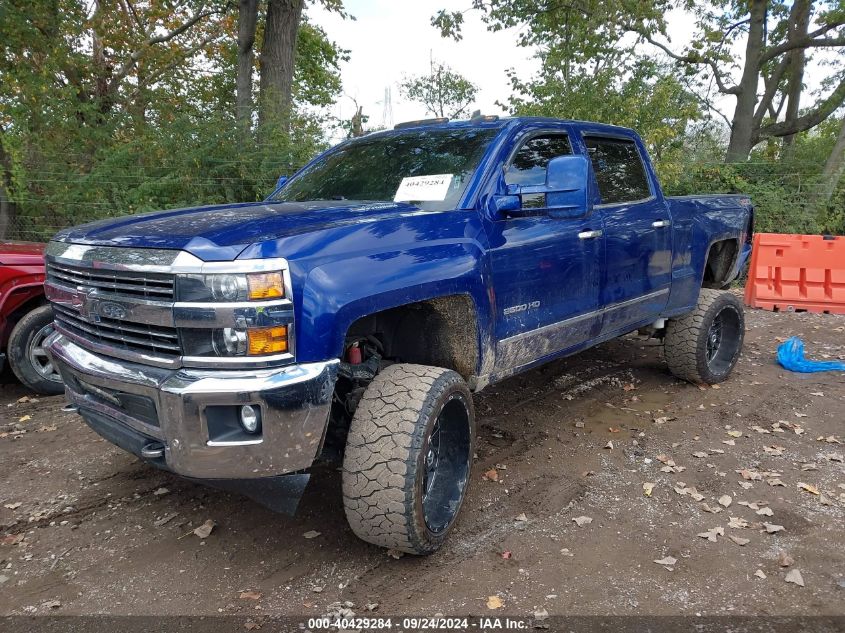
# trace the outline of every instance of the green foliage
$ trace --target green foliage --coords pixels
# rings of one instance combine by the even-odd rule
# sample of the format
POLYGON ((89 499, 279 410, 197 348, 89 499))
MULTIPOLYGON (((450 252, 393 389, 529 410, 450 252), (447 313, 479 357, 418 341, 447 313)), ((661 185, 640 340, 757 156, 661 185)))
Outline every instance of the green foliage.
POLYGON ((442 63, 432 63, 431 72, 427 75, 407 78, 400 86, 400 91, 405 98, 422 103, 426 107, 426 112, 438 117, 456 118, 465 113, 474 100, 479 88, 461 75, 442 63))
MULTIPOLYGON (((58 228, 108 216, 196 204, 260 200, 269 193, 280 173, 289 174, 326 146, 322 122, 341 89, 339 65, 348 52, 337 47, 320 28, 303 20, 297 44, 294 102, 295 110, 290 126, 259 143, 252 134, 244 135, 235 122, 236 15, 232 3, 186 2, 175 12, 166 0, 136 3, 137 19, 128 20, 122 10, 101 0, 102 14, 90 12, 83 0, 7 0, 0 4, 0 143, 7 158, 8 193, 16 212, 9 238, 46 239, 58 228), (158 34, 177 29, 197 14, 205 16, 170 41, 146 44, 149 31, 158 34), (94 33, 103 48, 100 58, 92 46, 94 33), (136 61, 121 78, 131 58, 136 61)), ((340 0, 326 0, 331 9, 343 11, 340 0)))
POLYGON ((667 195, 682 195, 706 193, 742 193, 750 196, 756 211, 755 230, 759 232, 845 234, 845 182, 841 182, 830 200, 825 199, 821 174, 824 162, 818 157, 826 157, 833 147, 842 120, 831 120, 809 133, 802 133, 796 138, 794 152, 790 158, 782 158, 768 146, 758 149, 747 163, 722 163, 704 156, 692 154, 677 178, 663 182, 667 195))

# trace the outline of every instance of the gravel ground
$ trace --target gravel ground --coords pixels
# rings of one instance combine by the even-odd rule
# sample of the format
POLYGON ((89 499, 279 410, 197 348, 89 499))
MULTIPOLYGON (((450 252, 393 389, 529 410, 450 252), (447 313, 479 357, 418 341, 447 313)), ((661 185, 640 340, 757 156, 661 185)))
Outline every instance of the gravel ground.
POLYGON ((801 335, 814 357, 845 358, 845 316, 777 313, 751 310, 744 354, 731 380, 716 388, 699 388, 672 379, 662 361, 662 346, 630 336, 493 386, 476 396, 480 438, 469 497, 447 546, 430 558, 395 557, 357 540, 346 525, 341 505, 339 472, 329 469, 315 473, 296 517, 279 516, 246 499, 194 484, 151 468, 100 439, 75 415, 61 412, 62 397, 33 399, 6 377, 0 401, 0 614, 163 614, 318 615, 338 610, 338 602, 358 614, 484 614, 789 615, 845 615, 845 445, 845 373, 802 375, 785 372, 773 362, 776 345, 790 335, 801 335), (205 539, 192 532, 209 519, 217 525, 205 539))

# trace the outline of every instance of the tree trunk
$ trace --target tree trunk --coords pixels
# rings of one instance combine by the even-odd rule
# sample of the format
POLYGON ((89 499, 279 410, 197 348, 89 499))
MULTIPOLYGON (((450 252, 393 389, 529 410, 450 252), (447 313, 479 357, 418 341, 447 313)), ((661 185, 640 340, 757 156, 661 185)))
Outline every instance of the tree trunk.
POLYGON ((238 25, 238 54, 236 84, 236 118, 242 131, 249 131, 253 112, 252 103, 252 77, 254 61, 254 46, 256 30, 258 7, 258 0, 240 0, 239 4, 238 25))
MULTIPOLYGON (((806 61, 805 49, 801 48, 789 52, 789 74, 786 113, 785 117, 786 121, 795 121, 799 115, 800 99, 803 87, 803 78, 806 61)), ((811 0, 796 0, 790 13, 790 21, 788 33, 788 39, 793 40, 805 38, 808 32, 810 18, 811 0)), ((784 136, 782 142, 786 155, 791 156, 793 152, 792 146, 796 135, 784 136)))
POLYGON ((268 4, 264 36, 260 58, 260 87, 259 126, 264 128, 263 136, 273 133, 273 130, 287 131, 292 100, 292 90, 297 32, 305 0, 268 0, 268 4))
POLYGON ((726 156, 726 162, 739 162, 747 160, 752 147, 756 144, 754 118, 760 72, 760 56, 765 45, 765 24, 768 0, 751 0, 749 31, 742 76, 738 88, 736 109, 732 121, 730 141, 726 156))
POLYGON ((15 218, 15 204, 9 199, 8 192, 8 188, 10 180, 9 175, 10 166, 8 156, 5 151, 2 142, 2 138, 0 138, 0 239, 7 239, 13 237, 11 235, 15 218))
POLYGON ((845 119, 843 119, 842 125, 836 142, 825 164, 823 172, 823 180, 822 197, 819 202, 819 206, 825 206, 831 198, 842 175, 845 170, 845 119))

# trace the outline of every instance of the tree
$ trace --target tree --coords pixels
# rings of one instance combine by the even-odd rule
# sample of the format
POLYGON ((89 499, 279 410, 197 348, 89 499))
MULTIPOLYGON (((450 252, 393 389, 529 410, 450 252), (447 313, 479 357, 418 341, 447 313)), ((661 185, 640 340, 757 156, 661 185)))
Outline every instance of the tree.
POLYGON ((297 34, 305 0, 268 0, 266 19, 259 65, 260 69, 260 87, 259 126, 264 129, 261 134, 266 139, 269 134, 286 131, 292 102, 294 67, 297 34))
MULTIPOLYGON (((817 126, 845 102, 845 72, 840 59, 831 65, 828 78, 829 92, 801 111, 803 68, 808 54, 813 50, 839 49, 845 46, 845 7, 834 1, 795 0, 791 6, 782 0, 714 0, 694 4, 685 0, 653 0, 649 2, 619 2, 612 0, 574 0, 570 2, 550 3, 542 10, 526 0, 473 0, 473 8, 479 10, 492 30, 515 26, 526 27, 520 43, 558 51, 578 64, 595 52, 614 47, 636 46, 637 42, 646 42, 675 62, 688 77, 695 80, 702 100, 710 104, 710 86, 715 84, 715 91, 735 98, 734 116, 727 118, 731 133, 725 159, 732 162, 746 160, 752 148, 758 143, 769 138, 788 138, 817 126), (668 37, 666 16, 673 8, 692 12, 698 25, 698 32, 686 46, 675 48, 668 37), (737 60, 733 56, 744 40, 744 52, 737 60), (786 117, 781 117, 785 102, 787 106, 786 117)), ((445 35, 460 36, 463 13, 441 11, 431 20, 445 35)))
MULTIPOLYGON (((240 4, 222 0, 146 0, 137 3, 130 0, 3 0, 0 9, 0 237, 47 239, 59 227, 111 215, 183 205, 261 199, 281 173, 289 173, 326 146, 322 123, 341 88, 339 63, 347 54, 303 16, 298 23, 285 134, 275 134, 266 145, 257 143, 251 127, 257 111, 253 78, 257 70, 253 47, 263 41, 264 3, 256 0, 254 43, 248 46, 251 27, 241 19, 249 16, 249 2, 242 16, 240 4)), ((342 12, 341 0, 322 0, 324 4, 342 12)))
POLYGON ((438 117, 456 118, 465 112, 474 100, 478 91, 478 87, 467 79, 442 63, 432 61, 430 74, 407 78, 400 85, 400 92, 405 98, 422 103, 426 107, 426 112, 438 117))

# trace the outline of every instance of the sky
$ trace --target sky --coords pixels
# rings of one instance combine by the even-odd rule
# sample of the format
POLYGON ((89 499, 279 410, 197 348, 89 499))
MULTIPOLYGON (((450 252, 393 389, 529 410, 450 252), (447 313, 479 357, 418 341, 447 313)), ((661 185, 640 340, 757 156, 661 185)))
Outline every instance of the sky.
POLYGON ((488 32, 476 11, 465 14, 464 37, 460 42, 442 38, 438 30, 430 25, 430 19, 440 9, 465 10, 472 0, 346 0, 345 7, 357 20, 345 20, 313 4, 309 10, 309 19, 323 27, 330 38, 341 47, 351 51, 351 59, 341 67, 345 94, 339 101, 335 115, 347 119, 355 112, 353 98, 362 106, 371 126, 392 125, 402 121, 426 118, 425 108, 420 104, 403 100, 397 86, 405 77, 424 74, 429 71, 431 57, 448 64, 451 68, 468 78, 480 88, 475 106, 485 114, 504 114, 504 110, 494 104, 497 99, 504 100, 511 92, 506 70, 513 67, 528 77, 539 69, 538 61, 532 59, 533 51, 518 47, 514 31, 488 32), (391 91, 392 117, 384 117, 385 88, 391 91))
MULTIPOLYGON (((445 63, 477 85, 480 90, 472 110, 479 109, 485 114, 506 114, 496 101, 505 101, 511 92, 507 71, 512 68, 525 80, 539 71, 539 63, 534 57, 534 50, 517 46, 518 32, 513 29, 490 33, 477 11, 466 11, 472 0, 345 0, 345 8, 356 20, 344 19, 315 3, 308 8, 309 19, 324 28, 329 38, 350 52, 350 60, 341 65, 344 95, 338 101, 333 115, 348 120, 355 111, 355 100, 369 118, 367 127, 391 127, 396 123, 428 117, 422 104, 403 100, 398 85, 405 77, 428 74, 431 59, 445 63), (464 11, 463 39, 458 42, 440 36, 439 31, 430 25, 430 20, 440 9, 464 11), (385 89, 390 89, 389 110, 385 109, 385 89)), ((695 28, 692 15, 674 11, 667 18, 669 35, 677 51, 692 38, 695 28)), ((717 93, 713 97, 714 105, 730 118, 733 112, 735 98, 717 93)), ((805 77, 810 89, 817 88, 813 79, 824 75, 814 73, 812 62, 805 77)), ((337 143, 344 134, 336 130, 330 140, 337 143)), ((736 46, 741 48, 745 42, 740 39, 736 46)))

